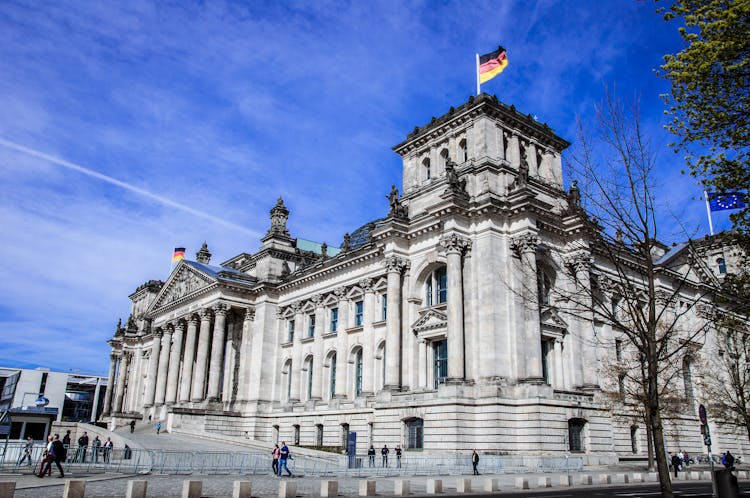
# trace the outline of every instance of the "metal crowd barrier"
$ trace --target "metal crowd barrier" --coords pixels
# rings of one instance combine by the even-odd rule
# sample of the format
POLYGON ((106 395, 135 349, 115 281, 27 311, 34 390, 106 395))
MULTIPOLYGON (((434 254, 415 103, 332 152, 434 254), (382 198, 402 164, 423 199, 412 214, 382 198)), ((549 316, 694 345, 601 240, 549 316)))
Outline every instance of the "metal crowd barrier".
MULTIPOLYGON (((270 452, 195 452, 187 451, 116 448, 107 453, 102 447, 96 453, 91 446, 84 449, 73 446, 67 450, 67 458, 64 467, 87 473, 99 473, 110 472, 126 474, 151 473, 163 474, 248 475, 264 475, 270 473, 272 461, 270 452)), ((383 464, 379 454, 371 467, 367 455, 355 456, 355 465, 350 467, 346 456, 332 460, 303 455, 293 456, 286 464, 293 474, 323 476, 428 476, 466 474, 472 474, 470 455, 422 456, 407 453, 401 457, 400 468, 395 455, 389 455, 387 468, 383 464)), ((583 457, 541 456, 537 457, 480 455, 479 470, 482 474, 577 472, 583 471, 583 457)), ((41 443, 35 444, 32 455, 32 466, 18 463, 23 453, 25 443, 7 443, 0 458, 0 470, 14 472, 21 472, 30 468, 38 473, 44 448, 41 443)))

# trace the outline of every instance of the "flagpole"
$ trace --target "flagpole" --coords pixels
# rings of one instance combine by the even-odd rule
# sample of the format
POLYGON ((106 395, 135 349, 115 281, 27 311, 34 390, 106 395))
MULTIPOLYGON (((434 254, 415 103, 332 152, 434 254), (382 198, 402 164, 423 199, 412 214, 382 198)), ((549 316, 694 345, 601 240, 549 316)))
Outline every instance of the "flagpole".
POLYGON ((479 64, 480 56, 477 52, 476 57, 476 82, 477 96, 479 96, 481 91, 480 88, 480 79, 479 64))
POLYGON ((714 234, 711 215, 710 206, 707 190, 704 190, 704 197, 706 206, 709 225, 710 233, 711 236, 715 235, 714 234))

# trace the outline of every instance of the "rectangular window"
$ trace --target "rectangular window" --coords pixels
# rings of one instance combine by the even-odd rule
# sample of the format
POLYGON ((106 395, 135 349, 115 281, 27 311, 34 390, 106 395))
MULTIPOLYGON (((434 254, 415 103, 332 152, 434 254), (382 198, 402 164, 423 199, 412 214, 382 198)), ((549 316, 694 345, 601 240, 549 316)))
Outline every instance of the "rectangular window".
POLYGON ((387 294, 383 294, 382 297, 381 317, 382 321, 387 319, 387 294))
POLYGON ((362 372, 363 368, 362 357, 362 352, 363 351, 359 350, 356 356, 355 367, 355 397, 360 397, 362 390, 362 372))
POLYGON ((330 363, 330 384, 329 388, 330 392, 330 398, 333 398, 336 394, 336 362, 337 360, 335 352, 331 358, 330 363))
POLYGON ((447 364, 448 359, 447 350, 447 340, 442 340, 433 342, 434 368, 434 388, 437 389, 439 384, 444 383, 448 375, 447 364))
POLYGON ((616 360, 621 361, 622 359, 622 340, 618 339, 615 342, 615 344, 616 360))
POLYGON ((289 320, 288 323, 288 342, 293 342, 294 338, 294 334, 295 322, 294 320, 289 320))
POLYGON ((308 337, 314 337, 315 333, 315 314, 311 314, 307 317, 309 318, 308 325, 309 323, 308 330, 308 337))
POLYGON ((355 304, 355 313, 354 326, 357 327, 362 326, 363 322, 363 301, 357 301, 355 304))
POLYGON ((437 302, 438 304, 447 302, 447 273, 446 268, 441 268, 436 271, 437 295, 437 302))
POLYGON ((618 383, 619 395, 623 401, 626 397, 625 374, 620 374, 618 377, 618 383))
POLYGON ((549 359, 551 350, 553 346, 551 341, 546 340, 541 342, 542 362, 542 376, 546 384, 550 385, 550 378, 549 359))
POLYGON ((332 308, 330 311, 330 331, 333 332, 337 332, 338 320, 338 313, 339 309, 337 308, 332 308))
POLYGON ((426 297, 425 295, 426 305, 427 307, 431 307, 433 304, 433 291, 432 278, 430 277, 427 282, 425 287, 426 297))

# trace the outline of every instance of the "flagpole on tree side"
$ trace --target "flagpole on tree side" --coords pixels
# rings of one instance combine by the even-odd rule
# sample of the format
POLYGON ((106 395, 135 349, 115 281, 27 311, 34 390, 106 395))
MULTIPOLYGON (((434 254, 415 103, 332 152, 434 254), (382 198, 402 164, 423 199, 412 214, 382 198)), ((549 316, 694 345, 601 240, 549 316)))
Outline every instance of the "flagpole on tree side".
POLYGON ((479 64, 480 56, 477 52, 476 57, 476 86, 477 94, 475 95, 479 96, 480 94, 480 75, 479 64))
POLYGON ((711 236, 715 235, 714 234, 711 215, 710 204, 708 194, 706 190, 704 190, 704 197, 706 206, 709 225, 710 233, 711 236))

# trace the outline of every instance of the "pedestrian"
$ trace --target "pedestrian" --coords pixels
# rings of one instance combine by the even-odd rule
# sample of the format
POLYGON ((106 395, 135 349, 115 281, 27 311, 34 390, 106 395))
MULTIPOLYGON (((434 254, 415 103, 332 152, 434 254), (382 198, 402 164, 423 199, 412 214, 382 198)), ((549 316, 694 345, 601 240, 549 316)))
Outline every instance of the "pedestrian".
POLYGON ((680 458, 679 458, 678 454, 674 453, 676 454, 672 454, 671 461, 674 471, 675 478, 677 478, 678 477, 678 473, 681 462, 680 458))
POLYGON ((374 467, 375 465, 375 450, 373 445, 372 444, 368 450, 368 455, 369 467, 374 467))
POLYGON ((734 466, 735 458, 731 453, 730 451, 727 451, 724 456, 722 463, 724 463, 724 465, 726 469, 731 471, 735 470, 734 466))
POLYGON ((282 474, 282 469, 288 473, 288 477, 293 475, 287 466, 287 460, 291 458, 290 452, 288 447, 284 441, 282 441, 282 445, 279 452, 278 474, 280 478, 282 474))
POLYGON ((94 463, 98 463, 99 454, 101 446, 101 441, 97 435, 93 440, 92 443, 92 450, 94 461, 94 463))
POLYGON ((160 432, 162 426, 160 420, 156 425, 156 431, 157 435, 161 433, 160 432))
POLYGON ((67 430, 65 435, 62 440, 62 442, 66 450, 66 451, 70 449, 71 441, 71 431, 67 430))
POLYGON ((278 465, 279 463, 280 450, 278 444, 275 444, 275 447, 272 454, 272 467, 274 474, 274 475, 278 475, 279 471, 278 465))
POLYGON ((31 458, 33 450, 33 438, 30 436, 28 436, 25 445, 24 444, 22 455, 16 465, 20 465, 26 460, 28 460, 28 465, 31 466, 32 464, 32 458, 31 458))
POLYGON ((382 467, 387 469, 388 465, 388 458, 389 450, 385 444, 384 446, 381 450, 382 460, 382 467))
POLYGON ((680 449, 678 452, 678 456, 680 460, 680 471, 684 470, 683 469, 683 465, 685 461, 685 459, 683 451, 680 449))
POLYGON ((36 476, 43 479, 45 471, 51 476, 51 468, 53 461, 57 467, 60 475, 57 478, 64 478, 64 472, 60 462, 65 462, 66 455, 66 451, 63 444, 59 439, 59 435, 55 435, 48 451, 48 459, 46 463, 46 467, 36 476))
POLYGON ((473 475, 480 475, 477 468, 479 461, 479 456, 475 449, 472 452, 471 458, 473 470, 473 475))
POLYGON ((683 462, 685 466, 689 466, 690 462, 690 458, 688 453, 689 452, 685 451, 683 453, 683 458, 684 458, 683 462))
POLYGON ((130 428, 130 433, 133 433, 136 424, 135 420, 131 420, 130 424, 129 422, 130 428))
POLYGON ((41 475, 46 463, 51 460, 50 452, 52 447, 53 437, 51 434, 47 439, 47 443, 43 452, 39 473, 41 475))
POLYGON ((402 451, 400 447, 401 446, 397 444, 395 448, 395 452, 397 460, 397 468, 401 468, 401 455, 402 451))
POLYGON ((85 463, 87 449, 89 441, 89 438, 86 431, 84 431, 83 435, 78 438, 78 446, 76 455, 75 460, 76 462, 85 463))
POLYGON ((110 455, 113 448, 113 444, 110 437, 107 437, 107 439, 105 442, 104 441, 102 454, 104 463, 108 463, 110 460, 110 455))

